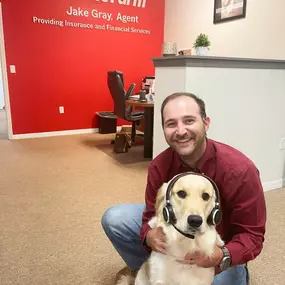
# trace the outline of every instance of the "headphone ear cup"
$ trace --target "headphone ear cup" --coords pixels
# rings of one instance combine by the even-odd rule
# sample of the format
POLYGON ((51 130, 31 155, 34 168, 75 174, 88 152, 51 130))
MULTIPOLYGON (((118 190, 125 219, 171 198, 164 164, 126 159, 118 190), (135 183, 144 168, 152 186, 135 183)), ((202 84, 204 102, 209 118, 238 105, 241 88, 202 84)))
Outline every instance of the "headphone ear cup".
POLYGON ((220 224, 220 223, 222 219, 222 213, 220 209, 218 208, 216 208, 213 214, 213 221, 215 225, 215 226, 220 224))
POLYGON ((166 205, 165 207, 164 205, 163 212, 163 216, 166 223, 169 223, 170 221, 170 216, 168 208, 168 205, 166 205))
POLYGON ((216 226, 216 225, 220 224, 220 223, 222 219, 222 213, 218 207, 216 206, 212 211, 207 220, 207 223, 212 226, 216 226))
POLYGON ((173 207, 170 204, 166 205, 163 209, 163 216, 166 223, 174 224, 176 223, 176 219, 175 214, 173 210, 173 207))

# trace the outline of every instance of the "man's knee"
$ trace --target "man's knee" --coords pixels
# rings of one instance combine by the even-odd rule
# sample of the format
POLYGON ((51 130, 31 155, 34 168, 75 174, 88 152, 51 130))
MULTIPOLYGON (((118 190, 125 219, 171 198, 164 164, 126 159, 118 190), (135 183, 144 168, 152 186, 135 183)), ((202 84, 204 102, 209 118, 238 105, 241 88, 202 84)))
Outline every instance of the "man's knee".
POLYGON ((111 230, 111 231, 118 226, 118 221, 120 221, 120 214, 119 207, 117 206, 111 206, 105 211, 101 219, 101 224, 103 228, 106 233, 111 230))
POLYGON ((115 206, 112 206, 106 210, 102 217, 101 222, 103 228, 105 232, 109 238, 114 238, 115 236, 124 237, 128 239, 137 238, 140 233, 141 224, 142 220, 142 214, 145 206, 142 204, 120 204, 115 206))

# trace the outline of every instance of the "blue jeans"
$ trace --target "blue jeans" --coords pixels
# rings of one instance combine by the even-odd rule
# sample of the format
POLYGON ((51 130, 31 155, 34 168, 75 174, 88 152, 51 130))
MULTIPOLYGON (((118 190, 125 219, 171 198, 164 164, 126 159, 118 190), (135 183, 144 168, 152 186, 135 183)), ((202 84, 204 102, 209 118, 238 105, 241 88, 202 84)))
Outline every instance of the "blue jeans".
MULTIPOLYGON (((140 237, 140 230, 142 223, 142 214, 145 208, 145 204, 123 204, 121 205, 117 205, 109 208, 104 214, 101 221, 104 231, 119 254, 130 269, 138 269, 147 258, 148 258, 149 254, 142 245, 140 237)), ((238 266, 231 267, 227 270, 215 276, 213 285, 247 285, 249 276, 247 268, 245 265, 236 265, 238 266)))

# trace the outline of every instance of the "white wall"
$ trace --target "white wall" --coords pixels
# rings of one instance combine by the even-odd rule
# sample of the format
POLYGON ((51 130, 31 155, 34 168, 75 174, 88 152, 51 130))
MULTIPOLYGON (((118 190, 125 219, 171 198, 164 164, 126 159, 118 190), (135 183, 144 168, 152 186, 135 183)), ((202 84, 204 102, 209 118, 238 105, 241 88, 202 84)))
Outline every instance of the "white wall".
POLYGON ((160 67, 162 68, 156 68, 155 73, 155 91, 154 118, 153 141, 153 157, 157 156, 161 152, 168 147, 167 143, 166 143, 162 127, 161 117, 161 113, 160 109, 164 98, 170 94, 180 91, 184 91, 186 84, 186 69, 183 67, 176 67, 166 68, 160 67))
MULTIPOLYGON (((4 94, 3 85, 2 70, 1 66, 0 67, 0 109, 2 109, 5 104, 4 101, 4 94)), ((0 61, 0 66, 1 64, 1 63, 0 61)))
POLYGON ((188 68, 186 78, 186 90, 198 95, 206 102, 207 113, 212 120, 208 134, 210 138, 226 143, 235 147, 244 153, 254 161, 259 169, 261 174, 261 178, 265 189, 278 188, 282 186, 285 175, 285 161, 284 150, 279 149, 281 139, 285 137, 285 114, 284 110, 285 102, 285 70, 248 69, 196 68, 188 68))
POLYGON ((260 171, 262 183, 265 191, 279 188, 285 185, 285 150, 279 150, 281 138, 285 138, 285 70, 273 69, 233 68, 181 67, 156 67, 156 88, 154 118, 154 157, 168 146, 165 141, 161 125, 160 110, 161 103, 166 96, 174 92, 181 91, 193 92, 205 101, 207 114, 212 120, 208 134, 209 138, 229 144, 243 152, 254 161, 260 171))
POLYGON ((194 41, 199 33, 207 33, 212 44, 209 55, 258 58, 281 59, 285 59, 285 19, 284 15, 285 7, 285 0, 247 0, 247 9, 246 18, 214 25, 213 22, 214 0, 166 0, 165 23, 165 41, 172 41, 176 42, 179 48, 192 48, 194 41))

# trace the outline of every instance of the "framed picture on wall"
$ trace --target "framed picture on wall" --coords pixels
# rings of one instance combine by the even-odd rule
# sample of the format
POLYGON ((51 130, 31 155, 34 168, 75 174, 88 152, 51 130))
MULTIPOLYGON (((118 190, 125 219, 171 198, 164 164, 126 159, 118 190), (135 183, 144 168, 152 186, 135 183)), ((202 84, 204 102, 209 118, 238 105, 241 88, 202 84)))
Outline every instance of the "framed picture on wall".
POLYGON ((214 0, 214 17, 213 22, 216 23, 214 24, 223 22, 230 21, 241 18, 245 18, 246 14, 246 0, 214 0))

